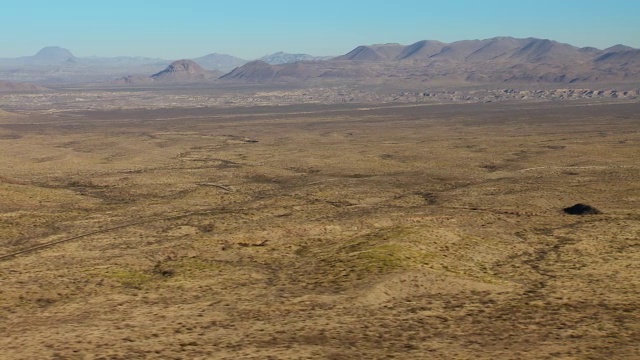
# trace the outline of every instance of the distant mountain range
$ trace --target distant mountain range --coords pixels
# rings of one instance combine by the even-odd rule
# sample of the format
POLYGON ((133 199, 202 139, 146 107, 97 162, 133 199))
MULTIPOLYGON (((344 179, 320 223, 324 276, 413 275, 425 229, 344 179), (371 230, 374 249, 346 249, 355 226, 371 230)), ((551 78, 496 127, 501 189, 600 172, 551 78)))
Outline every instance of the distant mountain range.
POLYGON ((484 40, 465 40, 448 44, 431 40, 424 40, 407 46, 398 44, 389 44, 361 46, 342 56, 336 57, 335 60, 376 61, 433 60, 463 62, 469 63, 491 61, 512 61, 534 63, 550 62, 554 63, 561 62, 571 63, 590 60, 595 56, 610 52, 626 51, 633 49, 620 45, 604 50, 599 50, 591 47, 581 48, 549 40, 532 38, 522 39, 507 37, 498 37, 484 40))
MULTIPOLYGON (((148 76, 146 74, 160 71, 173 61, 157 58, 119 56, 121 57, 76 57, 70 50, 55 46, 50 46, 42 49, 33 55, 16 58, 0 58, 0 79, 16 81, 53 82, 64 82, 103 81, 115 78, 128 77, 134 82, 138 83, 148 76)), ((215 71, 226 73, 251 61, 225 54, 212 53, 198 58, 190 59, 206 70, 215 71)), ((305 54, 291 54, 279 52, 262 58, 270 64, 282 64, 300 61, 316 61, 329 59, 332 57, 317 57, 305 54)))
POLYGON ((52 82, 102 82, 118 78, 117 83, 127 84, 160 82, 164 83, 220 80, 258 82, 275 81, 279 82, 302 81, 314 79, 346 79, 353 81, 438 83, 457 84, 513 83, 640 82, 640 50, 622 45, 616 45, 603 50, 590 47, 578 47, 546 39, 528 38, 497 37, 483 40, 466 40, 448 43, 431 40, 423 40, 410 45, 392 44, 362 45, 343 55, 335 57, 319 57, 303 54, 275 53, 254 61, 249 61, 229 55, 213 53, 202 57, 172 63, 168 60, 142 57, 77 57, 69 50, 58 47, 46 47, 34 55, 10 59, 0 59, 0 79, 13 81, 52 82))
POLYGON ((70 50, 54 46, 42 48, 35 55, 16 58, 4 58, 0 59, 0 67, 56 67, 91 66, 105 66, 110 67, 152 65, 162 64, 166 65, 167 61, 162 59, 141 57, 76 57, 70 50))
MULTIPOLYGON (((16 66, 33 67, 70 66, 84 65, 119 66, 133 66, 167 64, 170 60, 157 58, 137 57, 128 57, 124 56, 116 57, 76 57, 70 50, 55 46, 50 46, 42 49, 32 56, 25 56, 17 58, 0 58, 0 67, 16 66)), ((230 71, 251 61, 225 54, 212 53, 198 58, 189 59, 196 62, 208 70, 230 71)), ((278 52, 273 54, 264 56, 261 60, 273 64, 279 64, 290 63, 300 61, 310 61, 327 60, 333 57, 318 57, 305 54, 291 54, 282 52, 278 52)))
POLYGON ((306 54, 293 54, 282 52, 278 52, 273 54, 264 56, 258 60, 274 65, 293 63, 304 61, 320 61, 329 60, 334 57, 328 56, 314 56, 306 54))
POLYGON ((322 62, 301 62, 293 64, 273 65, 262 62, 250 62, 222 77, 228 79, 259 82, 339 78, 358 80, 394 81, 433 82, 454 84, 477 83, 541 83, 556 83, 640 81, 640 50, 621 45, 617 45, 603 50, 590 47, 581 48, 551 40, 531 38, 521 39, 506 37, 497 37, 492 39, 459 41, 450 44, 431 40, 424 40, 410 45, 386 44, 359 46, 347 54, 322 62))
POLYGON ((45 47, 34 55, 15 58, 6 58, 0 59, 0 80, 6 80, 14 82, 36 82, 45 84, 52 83, 80 83, 105 81, 130 74, 145 74, 160 71, 170 62, 162 59, 141 57, 77 57, 69 50, 58 47, 45 47))

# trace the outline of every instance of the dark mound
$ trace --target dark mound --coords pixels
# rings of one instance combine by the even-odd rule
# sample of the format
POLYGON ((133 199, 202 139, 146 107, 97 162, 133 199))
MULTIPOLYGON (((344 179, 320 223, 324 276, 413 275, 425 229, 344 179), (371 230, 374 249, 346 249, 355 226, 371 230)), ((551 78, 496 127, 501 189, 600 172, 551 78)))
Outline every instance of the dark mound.
POLYGON ((599 214, 603 213, 599 210, 589 205, 583 204, 578 203, 570 207, 564 208, 563 211, 568 214, 571 215, 593 215, 599 214))

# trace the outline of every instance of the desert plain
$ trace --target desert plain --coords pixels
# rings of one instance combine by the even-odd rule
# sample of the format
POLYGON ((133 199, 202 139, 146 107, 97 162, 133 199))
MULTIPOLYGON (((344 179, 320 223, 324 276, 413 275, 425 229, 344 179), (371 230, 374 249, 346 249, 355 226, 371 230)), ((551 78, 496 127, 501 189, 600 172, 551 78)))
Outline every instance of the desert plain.
POLYGON ((0 117, 0 359, 640 359, 640 104, 635 100, 579 100, 568 101, 524 101, 460 104, 293 104, 282 106, 207 107, 192 105, 151 108, 39 109, 13 100, 0 117), (561 210, 580 202, 601 210, 600 214, 572 216, 561 210))

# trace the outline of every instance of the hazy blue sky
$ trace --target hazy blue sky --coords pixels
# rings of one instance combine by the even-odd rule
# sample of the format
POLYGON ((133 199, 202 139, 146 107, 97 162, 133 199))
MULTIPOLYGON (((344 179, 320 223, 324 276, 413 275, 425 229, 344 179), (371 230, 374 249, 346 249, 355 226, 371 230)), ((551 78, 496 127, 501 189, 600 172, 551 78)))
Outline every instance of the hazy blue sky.
POLYGON ((426 39, 445 41, 503 36, 548 38, 581 46, 606 47, 620 43, 640 48, 640 0, 607 1, 575 0, 534 1, 446 0, 433 1, 423 0, 370 0, 366 1, 334 0, 264 1, 242 0, 231 1, 157 0, 152 1, 90 0, 79 1, 61 0, 33 1, 5 1, 0 8, 0 57, 12 57, 32 54, 46 45, 57 45, 70 49, 78 56, 96 55, 101 56, 130 55, 161 57, 170 59, 202 56, 211 52, 226 53, 250 59, 278 51, 310 53, 316 55, 337 55, 348 52, 357 45, 392 42, 407 44, 426 39))

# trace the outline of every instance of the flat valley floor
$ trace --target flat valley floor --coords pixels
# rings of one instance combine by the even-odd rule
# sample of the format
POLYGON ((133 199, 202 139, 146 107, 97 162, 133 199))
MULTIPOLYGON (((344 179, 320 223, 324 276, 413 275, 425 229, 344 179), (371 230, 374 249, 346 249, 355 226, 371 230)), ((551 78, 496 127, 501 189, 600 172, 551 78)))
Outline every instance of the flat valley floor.
POLYGON ((0 355, 2 359, 640 359, 640 103, 598 104, 566 102, 376 107, 372 108, 303 106, 227 109, 190 109, 0 113, 0 355), (602 210, 600 215, 570 216, 561 209, 582 202, 602 210))

